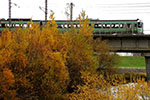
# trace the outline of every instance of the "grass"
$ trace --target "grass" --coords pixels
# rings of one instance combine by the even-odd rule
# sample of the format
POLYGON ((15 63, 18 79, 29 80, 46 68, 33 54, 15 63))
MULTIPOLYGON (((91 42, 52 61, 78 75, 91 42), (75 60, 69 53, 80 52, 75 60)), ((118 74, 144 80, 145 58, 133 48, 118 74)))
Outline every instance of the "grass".
POLYGON ((141 56, 120 56, 121 61, 118 67, 121 68, 134 68, 141 69, 145 69, 145 65, 146 67, 145 62, 145 58, 141 56))

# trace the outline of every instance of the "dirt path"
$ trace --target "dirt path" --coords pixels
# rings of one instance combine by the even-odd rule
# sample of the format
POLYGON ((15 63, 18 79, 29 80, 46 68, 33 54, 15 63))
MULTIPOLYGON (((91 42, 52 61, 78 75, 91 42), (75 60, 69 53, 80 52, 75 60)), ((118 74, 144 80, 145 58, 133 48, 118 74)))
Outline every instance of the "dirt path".
POLYGON ((142 73, 146 73, 146 69, 119 69, 120 74, 121 73, 132 72, 142 73))

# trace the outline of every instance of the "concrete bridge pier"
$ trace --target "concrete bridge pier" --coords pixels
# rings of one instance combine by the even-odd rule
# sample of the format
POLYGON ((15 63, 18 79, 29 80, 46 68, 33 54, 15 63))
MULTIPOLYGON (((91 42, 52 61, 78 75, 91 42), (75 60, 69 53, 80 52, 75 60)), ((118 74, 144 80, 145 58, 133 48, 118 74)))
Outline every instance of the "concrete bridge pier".
POLYGON ((146 66, 146 71, 147 81, 150 81, 150 53, 144 53, 146 66))
POLYGON ((146 70, 147 80, 150 81, 150 56, 145 56, 146 68, 146 70))

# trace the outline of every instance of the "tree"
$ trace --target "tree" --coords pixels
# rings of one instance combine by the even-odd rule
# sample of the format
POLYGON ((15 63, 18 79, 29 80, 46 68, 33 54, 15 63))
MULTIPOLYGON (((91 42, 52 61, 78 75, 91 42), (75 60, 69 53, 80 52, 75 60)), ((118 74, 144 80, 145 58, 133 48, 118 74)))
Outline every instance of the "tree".
MULTIPOLYGON (((3 33, 2 34, 0 38, 0 64, 1 66, 0 75, 3 76, 9 75, 7 76, 11 78, 1 77, 0 79, 4 81, 3 82, 1 81, 0 85, 2 89, 1 93, 4 94, 0 97, 2 97, 6 98, 8 96, 4 95, 9 91, 10 87, 14 86, 12 90, 16 91, 16 97, 18 97, 22 99, 57 99, 61 98, 62 94, 65 92, 69 82, 69 76, 68 69, 66 65, 66 57, 68 51, 68 47, 66 39, 68 39, 67 35, 59 34, 56 23, 54 19, 53 15, 51 15, 51 21, 41 30, 39 26, 35 24, 34 24, 31 19, 30 25, 31 23, 32 27, 23 30, 19 29, 13 32, 11 32, 7 30, 3 33), (4 86, 8 84, 8 87, 4 86)), ((10 97, 11 100, 14 97, 10 97)))
POLYGON ((66 34, 69 33, 72 40, 70 44, 71 48, 68 53, 67 64, 67 65, 69 72, 70 78, 71 80, 68 89, 71 93, 79 84, 84 84, 82 79, 81 76, 81 72, 88 71, 94 73, 95 73, 96 69, 96 68, 98 65, 96 57, 94 56, 93 47, 91 43, 92 39, 92 27, 89 27, 89 21, 87 17, 85 19, 85 12, 81 12, 83 13, 79 16, 79 22, 81 27, 78 32, 77 30, 67 32, 66 34))

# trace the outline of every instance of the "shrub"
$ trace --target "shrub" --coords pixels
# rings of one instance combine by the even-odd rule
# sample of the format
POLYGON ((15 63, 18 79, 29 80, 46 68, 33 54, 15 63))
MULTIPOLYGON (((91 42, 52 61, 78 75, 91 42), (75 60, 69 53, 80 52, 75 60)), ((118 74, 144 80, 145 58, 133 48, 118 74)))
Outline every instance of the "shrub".
POLYGON ((32 26, 31 28, 23 29, 18 29, 14 31, 5 30, 1 35, 0 40, 0 94, 1 92, 0 98, 8 99, 35 99, 46 100, 75 99, 108 99, 110 92, 103 93, 103 91, 109 90, 110 85, 109 79, 107 79, 106 75, 112 75, 107 73, 112 73, 113 65, 117 63, 114 61, 115 56, 109 53, 109 46, 107 46, 106 42, 99 40, 93 40, 93 28, 89 26, 89 21, 84 12, 83 11, 79 18, 79 22, 82 27, 78 30, 73 28, 63 34, 57 29, 57 25, 54 19, 53 14, 50 17, 50 21, 44 26, 42 28, 32 22, 32 18, 30 23, 32 26), (100 72, 105 71, 102 69, 106 69, 107 74, 101 74, 100 72), (99 55, 95 55, 96 52, 99 55), (103 90, 100 93, 99 90, 103 90))

